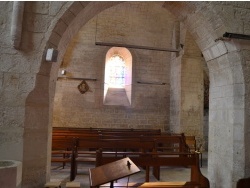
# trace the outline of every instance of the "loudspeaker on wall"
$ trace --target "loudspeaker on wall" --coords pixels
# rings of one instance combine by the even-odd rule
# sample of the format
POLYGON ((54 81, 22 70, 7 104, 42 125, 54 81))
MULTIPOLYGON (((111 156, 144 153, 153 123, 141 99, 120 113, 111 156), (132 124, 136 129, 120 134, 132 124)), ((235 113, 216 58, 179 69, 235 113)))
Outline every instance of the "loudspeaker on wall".
POLYGON ((57 60, 58 52, 59 51, 52 48, 51 48, 47 50, 46 57, 46 61, 52 62, 56 62, 57 60))

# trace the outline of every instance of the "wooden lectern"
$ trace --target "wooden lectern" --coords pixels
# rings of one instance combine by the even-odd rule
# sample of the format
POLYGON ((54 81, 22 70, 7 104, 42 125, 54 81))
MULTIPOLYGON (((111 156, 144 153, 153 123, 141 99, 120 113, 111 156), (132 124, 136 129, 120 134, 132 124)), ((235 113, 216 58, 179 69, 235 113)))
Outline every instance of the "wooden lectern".
POLYGON ((97 187, 103 184, 111 182, 110 183, 110 187, 113 188, 114 186, 113 182, 116 180, 129 176, 136 173, 140 172, 140 169, 127 157, 110 163, 94 168, 90 169, 89 168, 90 187, 97 187))

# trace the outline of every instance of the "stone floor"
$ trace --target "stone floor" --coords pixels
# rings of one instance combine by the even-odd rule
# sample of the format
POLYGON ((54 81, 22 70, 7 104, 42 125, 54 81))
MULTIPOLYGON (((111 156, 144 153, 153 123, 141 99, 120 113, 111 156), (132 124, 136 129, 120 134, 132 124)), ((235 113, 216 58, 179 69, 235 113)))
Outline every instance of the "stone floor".
MULTIPOLYGON (((190 169, 188 168, 178 168, 162 167, 161 170, 161 177, 160 181, 189 181, 190 179, 190 169)), ((54 163, 56 164, 52 164, 51 171, 51 181, 61 181, 62 183, 62 188, 66 188, 65 187, 66 182, 69 182, 69 176, 70 168, 68 164, 64 169, 60 165, 59 163, 54 163)), ((78 169, 78 173, 76 177, 75 182, 80 182, 81 184, 81 188, 88 188, 89 186, 89 174, 88 172, 89 168, 94 168, 94 164, 80 164, 78 169)), ((141 172, 138 173, 130 176, 128 179, 128 177, 118 180, 119 183, 136 182, 140 182, 140 183, 144 182, 145 176, 145 172, 144 170, 140 168, 141 172)), ((207 154, 205 151, 203 154, 203 166, 201 167, 201 171, 203 175, 207 177, 207 154)), ((150 176, 150 182, 157 181, 151 174, 150 176)))

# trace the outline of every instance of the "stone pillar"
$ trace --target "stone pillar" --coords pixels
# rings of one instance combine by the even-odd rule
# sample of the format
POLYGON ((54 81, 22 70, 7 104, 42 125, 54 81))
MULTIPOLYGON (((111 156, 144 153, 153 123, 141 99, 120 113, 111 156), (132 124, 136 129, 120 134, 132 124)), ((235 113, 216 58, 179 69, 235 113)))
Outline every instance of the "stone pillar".
MULTIPOLYGON (((180 53, 172 53, 171 55, 170 70, 170 132, 171 132, 175 133, 180 132, 180 121, 181 93, 181 60, 182 56, 180 56, 180 53)), ((172 47, 174 48, 178 48, 180 44, 180 22, 175 22, 174 29, 173 27, 172 47)))
POLYGON ((211 47, 211 48, 206 56, 208 63, 210 78, 210 99, 209 110, 209 130, 208 165, 208 176, 211 187, 235 188, 239 178, 244 177, 246 160, 245 157, 245 135, 244 131, 245 121, 244 105, 245 97, 245 88, 242 71, 241 62, 241 55, 238 51, 233 52, 229 52, 216 56, 214 48, 218 48, 222 51, 219 45, 211 47))
MULTIPOLYGON (((49 84, 49 77, 45 75, 40 75, 38 74, 36 78, 36 86, 34 90, 30 93, 26 101, 25 124, 23 153, 23 175, 22 188, 27 188, 40 187, 44 186, 44 184, 49 178, 50 174, 51 136, 51 121, 50 123, 52 113, 48 90, 49 84)), ((52 66, 49 63, 48 66, 52 66)))
POLYGON ((192 135, 196 136, 197 141, 197 145, 203 144, 203 116, 204 104, 203 75, 203 66, 202 59, 200 58, 187 57, 184 55, 182 59, 181 74, 181 109, 180 116, 180 132, 184 132, 187 135, 192 135))
POLYGON ((171 65, 170 84, 170 127, 170 131, 174 133, 178 133, 181 132, 180 128, 180 124, 181 100, 181 57, 179 57, 171 60, 171 65))
POLYGON ((187 135, 194 135, 198 138, 198 142, 203 143, 203 116, 204 102, 203 62, 203 58, 201 57, 201 53, 195 42, 182 24, 181 23, 179 36, 180 43, 184 45, 184 49, 180 53, 178 57, 172 55, 171 68, 171 108, 171 124, 170 122, 171 131, 175 133, 184 133, 187 135))

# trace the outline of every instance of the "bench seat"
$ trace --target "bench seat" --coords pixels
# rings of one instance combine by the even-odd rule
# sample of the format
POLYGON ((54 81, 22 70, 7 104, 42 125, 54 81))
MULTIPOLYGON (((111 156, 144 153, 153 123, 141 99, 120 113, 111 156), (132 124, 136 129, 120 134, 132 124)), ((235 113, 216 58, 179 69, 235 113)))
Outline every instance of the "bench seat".
POLYGON ((66 188, 80 188, 80 182, 67 182, 66 184, 66 188))
POLYGON ((147 182, 145 183, 144 183, 140 186, 137 188, 179 188, 183 187, 188 188, 198 188, 200 187, 198 183, 192 182, 147 182))
POLYGON ((61 182, 48 182, 43 186, 46 188, 61 188, 61 182))
MULTIPOLYGON (((189 188, 200 188, 200 185, 198 183, 192 182, 149 182, 143 183, 129 182, 128 184, 124 183, 114 183, 114 188, 128 188, 126 187, 133 188, 182 188, 180 187, 189 188)), ((110 183, 108 183, 100 186, 100 188, 110 187, 110 183)))

